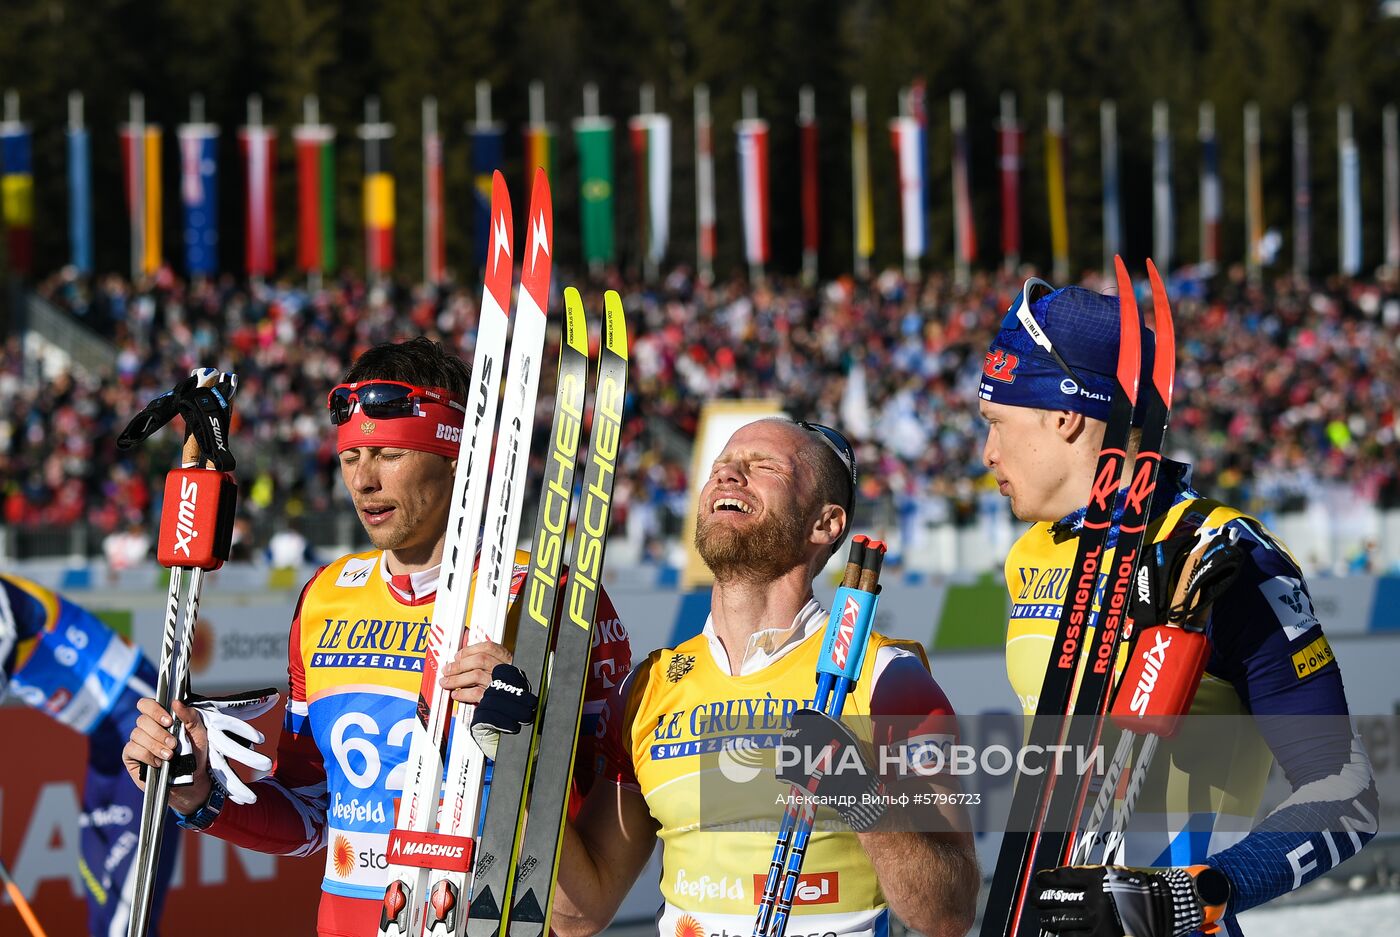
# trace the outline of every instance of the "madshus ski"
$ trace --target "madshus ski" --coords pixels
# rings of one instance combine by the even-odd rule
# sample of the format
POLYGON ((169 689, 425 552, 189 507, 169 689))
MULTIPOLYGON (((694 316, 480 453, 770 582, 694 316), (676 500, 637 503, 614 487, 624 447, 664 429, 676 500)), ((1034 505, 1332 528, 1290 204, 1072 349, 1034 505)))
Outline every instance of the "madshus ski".
MULTIPOLYGON (((1081 743, 1098 737, 1098 723, 1079 729, 1067 720, 1077 673, 1084 670, 1073 711, 1095 717, 1101 714, 1126 620, 1127 588, 1134 572, 1150 507, 1168 414, 1174 359, 1169 310, 1156 271, 1149 264, 1159 324, 1166 323, 1166 344, 1154 359, 1153 389, 1132 482, 1121 496, 1125 502, 1112 571, 1094 647, 1080 667, 1085 630, 1095 624, 1092 606, 1120 493, 1128 439, 1141 379, 1141 319, 1123 262, 1115 257, 1120 301, 1120 344, 1115 389, 1065 599, 1026 744, 1048 752, 1050 745, 1081 743)), ((1019 777, 982 920, 981 937, 1007 937, 1035 932, 1034 913, 1027 914, 1028 888, 1037 869, 1059 866, 1073 843, 1064 831, 1082 808, 1084 791, 1079 784, 1056 784, 1056 774, 1048 768, 1039 775, 1019 777)))
MULTIPOLYGON (((543 937, 548 931, 556 883, 556 869, 561 846, 591 649, 592 634, 612 506, 612 494, 620 447, 628 365, 627 331, 620 295, 611 289, 605 293, 604 338, 599 362, 588 454, 564 600, 556 636, 553 663, 536 722, 536 761, 528 816, 516 861, 506 931, 513 937, 543 937)), ((505 854, 494 846, 495 855, 505 854)))
POLYGON ((379 929, 381 937, 419 937, 423 925, 428 865, 452 860, 469 869, 471 841, 465 838, 446 843, 434 839, 443 774, 450 696, 439 684, 440 668, 455 656, 462 643, 478 535, 481 526, 500 391, 500 372, 508 333, 514 258, 512 212, 505 180, 498 170, 493 174, 490 241, 469 392, 449 515, 441 579, 436 597, 405 775, 405 783, 388 849, 387 881, 379 929))

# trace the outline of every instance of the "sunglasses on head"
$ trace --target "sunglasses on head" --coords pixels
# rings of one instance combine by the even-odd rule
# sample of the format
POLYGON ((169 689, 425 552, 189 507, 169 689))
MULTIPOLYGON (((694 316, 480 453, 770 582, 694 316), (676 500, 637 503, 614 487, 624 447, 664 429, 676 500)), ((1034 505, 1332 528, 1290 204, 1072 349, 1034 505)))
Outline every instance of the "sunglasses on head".
POLYGON ((833 428, 825 425, 801 420, 794 420, 797 426, 819 437, 839 458, 849 476, 853 500, 857 482, 856 454, 852 445, 845 435, 833 428))
POLYGON ((1004 317, 1001 328, 1008 329, 1024 328, 1036 344, 1050 355, 1058 366, 1080 387, 1087 386, 1054 347, 1048 336, 1034 317, 1031 310, 1032 304, 1042 296, 1055 290, 1048 282, 1038 278, 1030 278, 1025 283, 1021 291, 1004 317))
POLYGON ((327 403, 333 425, 341 425, 349 420, 356 404, 365 416, 382 419, 410 416, 414 415, 416 403, 425 400, 459 407, 446 389, 425 387, 392 380, 372 380, 338 385, 328 393, 327 403))

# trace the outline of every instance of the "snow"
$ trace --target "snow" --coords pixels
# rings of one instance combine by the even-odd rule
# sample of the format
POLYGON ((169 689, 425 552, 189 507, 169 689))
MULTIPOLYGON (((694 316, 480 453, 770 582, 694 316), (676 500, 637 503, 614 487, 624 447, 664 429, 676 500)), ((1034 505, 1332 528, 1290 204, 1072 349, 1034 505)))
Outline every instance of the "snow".
POLYGON ((1242 931, 1247 936, 1285 934, 1289 937, 1378 937, 1382 935, 1400 935, 1400 893, 1388 892, 1313 904, 1266 905, 1243 913, 1239 917, 1242 931))

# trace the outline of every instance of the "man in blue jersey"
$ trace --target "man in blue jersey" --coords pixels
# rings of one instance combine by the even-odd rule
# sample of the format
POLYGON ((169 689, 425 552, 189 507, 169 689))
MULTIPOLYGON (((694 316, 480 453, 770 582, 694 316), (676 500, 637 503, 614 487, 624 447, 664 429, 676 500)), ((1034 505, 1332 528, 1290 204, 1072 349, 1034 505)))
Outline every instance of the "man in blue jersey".
MULTIPOLYGON (((1189 465, 1163 459, 1148 514, 1148 573, 1156 580, 1174 580, 1171 563, 1201 530, 1235 537, 1237 571, 1208 611, 1196 610, 1210 640, 1210 654, 1189 715, 1238 715, 1237 720, 1186 720, 1184 729, 1157 750, 1128 833, 1125 866, 1089 866, 1040 872, 1029 896, 1040 907, 1041 927, 1055 934, 1178 937, 1200 929, 1238 931, 1235 915, 1299 887, 1354 855, 1377 831, 1378 798, 1369 761, 1350 727, 1342 677, 1312 605, 1302 570, 1289 552, 1259 521, 1193 490, 1189 465), (1252 822, 1273 760, 1283 768, 1293 794, 1257 824, 1252 822)), ((1007 641, 1007 672, 1027 715, 1035 711, 1080 534, 1116 381, 1119 300, 1077 287, 1057 289, 1031 279, 1010 309, 985 358, 979 394, 981 415, 989 425, 983 458, 1016 517, 1032 524, 1012 547, 1004 567, 1012 606, 1007 641), (1026 310, 1049 342, 1038 342, 1022 318, 1026 310)), ((1152 337, 1145 333, 1143 375, 1151 374, 1152 337)), ((1129 472, 1141 433, 1134 429, 1129 442, 1129 472)), ((1166 581, 1163 592, 1171 596, 1181 582, 1166 581)))
MULTIPOLYGON (((10 694, 89 738, 88 766, 82 795, 80 872, 86 887, 90 933, 98 937, 125 937, 130 915, 142 796, 127 780, 120 753, 137 718, 137 700, 154 694, 155 668, 144 655, 83 608, 30 581, 7 573, 0 575, 0 696, 8 684, 10 694)), ((177 851, 168 848, 162 852, 154 896, 154 919, 158 919, 177 851)), ((173 816, 166 815, 167 831, 175 827, 173 816)))

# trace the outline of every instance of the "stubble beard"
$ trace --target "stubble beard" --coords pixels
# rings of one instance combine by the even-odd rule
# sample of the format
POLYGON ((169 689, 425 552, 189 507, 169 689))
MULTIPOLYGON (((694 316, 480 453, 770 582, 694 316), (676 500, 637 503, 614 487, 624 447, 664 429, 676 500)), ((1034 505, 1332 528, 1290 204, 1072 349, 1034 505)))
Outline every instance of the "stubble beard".
POLYGON ((695 547, 717 581, 749 580, 769 581, 806 562, 806 526, 800 516, 769 513, 757 524, 744 529, 712 521, 712 515, 702 515, 696 519, 695 547))

